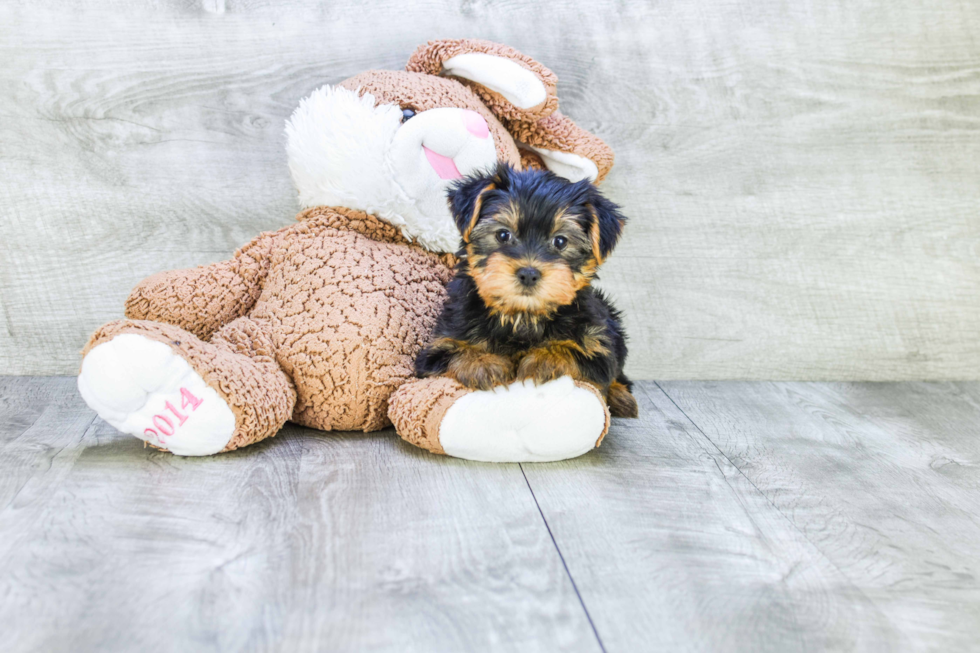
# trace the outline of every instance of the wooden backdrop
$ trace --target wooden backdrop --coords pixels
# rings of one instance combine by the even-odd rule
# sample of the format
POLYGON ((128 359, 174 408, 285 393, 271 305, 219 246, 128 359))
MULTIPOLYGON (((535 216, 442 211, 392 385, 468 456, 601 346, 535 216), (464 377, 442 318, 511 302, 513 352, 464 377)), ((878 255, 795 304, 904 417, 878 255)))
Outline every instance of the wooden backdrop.
POLYGON ((980 5, 951 0, 720 0, 385 1, 55 0, 28 2, 1 0, 0 19, 0 374, 74 374, 86 336, 102 322, 120 316, 124 298, 135 282, 155 271, 218 261, 259 232, 291 223, 297 208, 285 161, 283 124, 299 100, 314 88, 371 68, 400 68, 416 45, 435 37, 480 37, 512 44, 556 71, 563 110, 607 140, 618 154, 606 191, 633 216, 625 241, 605 268, 602 282, 625 311, 632 340, 630 370, 637 378, 922 379, 980 378, 980 5))

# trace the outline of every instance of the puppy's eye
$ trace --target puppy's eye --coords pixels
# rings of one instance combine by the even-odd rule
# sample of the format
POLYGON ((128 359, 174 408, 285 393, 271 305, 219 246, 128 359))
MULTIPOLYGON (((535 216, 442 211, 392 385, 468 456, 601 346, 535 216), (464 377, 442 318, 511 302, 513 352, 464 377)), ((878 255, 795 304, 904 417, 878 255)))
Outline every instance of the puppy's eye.
POLYGON ((553 245, 556 249, 560 251, 564 249, 567 245, 567 238, 563 236, 556 236, 553 240, 553 245))
POLYGON ((501 229, 496 234, 496 238, 498 242, 503 243, 509 242, 511 240, 512 236, 511 232, 507 230, 501 229))
POLYGON ((402 121, 403 123, 407 121, 416 115, 415 111, 411 109, 402 109, 402 121))

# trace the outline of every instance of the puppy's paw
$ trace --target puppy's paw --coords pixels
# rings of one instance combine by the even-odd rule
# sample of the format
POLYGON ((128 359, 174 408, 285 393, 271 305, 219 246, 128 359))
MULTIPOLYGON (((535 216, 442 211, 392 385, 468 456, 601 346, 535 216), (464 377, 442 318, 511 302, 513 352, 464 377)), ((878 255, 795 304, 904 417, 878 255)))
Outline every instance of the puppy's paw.
POLYGON ((518 366, 516 377, 519 380, 532 380, 537 386, 565 376, 569 376, 577 380, 580 376, 578 365, 570 352, 556 348, 538 348, 530 351, 522 358, 518 366))
POLYGON ((471 351, 456 356, 452 359, 447 370, 448 374, 466 387, 477 390, 488 390, 496 386, 507 384, 514 379, 514 364, 510 358, 490 353, 476 353, 471 351))

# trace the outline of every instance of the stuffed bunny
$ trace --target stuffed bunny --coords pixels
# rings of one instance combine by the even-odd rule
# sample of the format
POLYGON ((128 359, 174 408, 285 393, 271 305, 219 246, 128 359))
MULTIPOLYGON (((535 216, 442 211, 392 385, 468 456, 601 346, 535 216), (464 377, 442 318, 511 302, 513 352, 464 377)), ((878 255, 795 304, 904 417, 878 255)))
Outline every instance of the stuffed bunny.
POLYGON ((117 429, 178 455, 207 455, 236 449, 276 434, 287 420, 320 430, 379 430, 393 422, 402 438, 430 451, 479 460, 506 461, 555 460, 579 455, 598 445, 610 422, 605 402, 597 390, 566 377, 535 387, 530 381, 488 391, 470 391, 448 378, 413 379, 413 360, 426 343, 445 298, 460 238, 444 197, 452 180, 505 161, 517 167, 546 167, 568 179, 601 181, 612 165, 612 151, 600 140, 557 112, 556 76, 539 63, 506 46, 475 40, 433 41, 414 52, 405 71, 368 71, 333 86, 322 87, 302 101, 286 125, 289 165, 303 209, 296 224, 257 237, 226 261, 191 269, 158 273, 139 283, 125 303, 126 318, 99 327, 85 347, 77 386, 88 405, 117 429))

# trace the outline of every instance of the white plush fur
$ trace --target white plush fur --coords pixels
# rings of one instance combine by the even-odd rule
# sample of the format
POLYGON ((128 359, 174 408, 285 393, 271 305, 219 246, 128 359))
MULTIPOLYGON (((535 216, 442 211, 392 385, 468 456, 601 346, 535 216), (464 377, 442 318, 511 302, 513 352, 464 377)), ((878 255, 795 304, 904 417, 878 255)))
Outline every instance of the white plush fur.
POLYGON ((135 334, 122 334, 91 349, 84 359, 78 381, 79 392, 88 405, 103 419, 121 432, 132 435, 182 456, 200 456, 218 453, 226 446, 235 429, 235 417, 228 405, 190 366, 166 344, 135 334), (185 404, 182 387, 201 402, 195 407, 185 404), (181 425, 176 415, 166 407, 167 401, 186 419, 181 425), (174 432, 169 436, 161 432, 160 423, 174 432), (170 427, 159 419, 154 423, 154 416, 161 416, 170 421, 170 427))
POLYGON ((455 457, 488 462, 549 462, 576 457, 593 449, 605 423, 605 410, 600 400, 588 390, 577 387, 569 377, 564 377, 536 387, 531 381, 517 382, 488 391, 473 392, 460 398, 447 410, 440 427, 440 441, 446 453, 455 457))
POLYGON ((371 213, 400 228, 407 238, 415 240, 432 251, 455 251, 459 244, 459 235, 447 206, 445 194, 451 180, 441 179, 426 159, 423 146, 453 160, 461 176, 490 167, 497 161, 492 135, 480 138, 467 131, 464 109, 440 108, 418 113, 414 118, 402 123, 402 109, 395 105, 376 105, 374 96, 325 85, 303 100, 288 122, 286 128, 289 165, 302 206, 341 206, 371 213))
POLYGON ((446 60, 443 65, 445 74, 464 78, 475 82, 501 95, 517 108, 526 109, 538 106, 546 100, 547 94, 546 88, 537 75, 512 60, 484 53, 464 53, 446 60))
POLYGON ((356 93, 337 87, 324 86, 303 99, 287 123, 286 130, 289 167, 299 194, 300 204, 305 207, 321 205, 356 208, 384 216, 391 211, 390 186, 385 174, 384 156, 388 146, 401 124, 402 114, 398 107, 391 105, 375 106, 375 98, 368 93, 359 97, 356 93))

